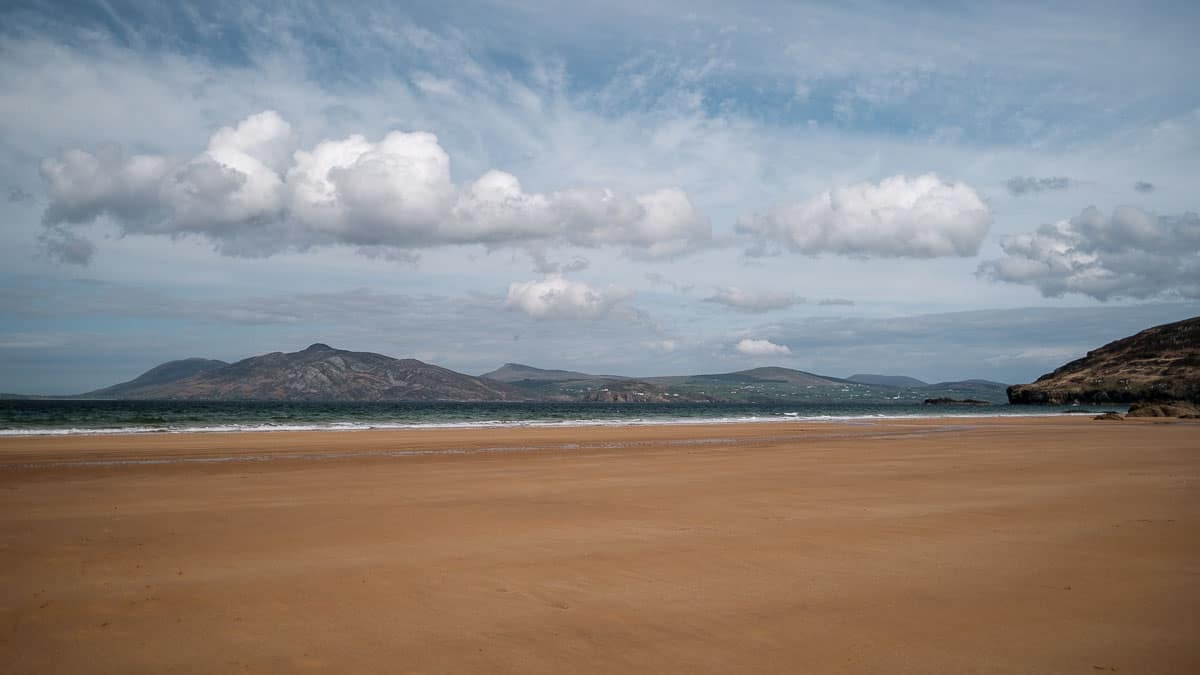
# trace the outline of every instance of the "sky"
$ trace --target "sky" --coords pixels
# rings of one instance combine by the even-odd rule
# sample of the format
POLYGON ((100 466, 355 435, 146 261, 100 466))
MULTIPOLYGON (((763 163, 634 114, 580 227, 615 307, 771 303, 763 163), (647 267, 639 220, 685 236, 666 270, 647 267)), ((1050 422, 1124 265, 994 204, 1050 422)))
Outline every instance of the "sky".
POLYGON ((716 2, 305 2, 8 1, 0 17, 0 392, 74 394, 132 378, 161 361, 194 356, 235 360, 270 351, 296 351, 313 342, 422 360, 476 375, 508 363, 631 375, 710 374, 772 364, 835 376, 878 372, 936 381, 972 378, 1024 383, 1111 340, 1200 313, 1200 3, 716 2))

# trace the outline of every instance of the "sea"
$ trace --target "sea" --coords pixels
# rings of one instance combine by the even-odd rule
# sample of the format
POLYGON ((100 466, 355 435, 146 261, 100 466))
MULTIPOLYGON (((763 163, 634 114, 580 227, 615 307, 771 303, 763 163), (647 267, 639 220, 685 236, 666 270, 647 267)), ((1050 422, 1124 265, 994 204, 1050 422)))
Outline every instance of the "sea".
POLYGON ((493 403, 429 402, 251 402, 49 400, 0 400, 0 436, 301 431, 345 431, 379 429, 463 428, 721 423, 728 422, 777 422, 803 420, 863 420, 901 418, 1034 416, 1102 411, 1065 407, 997 405, 982 407, 933 406, 903 404, 767 403, 599 403, 517 402, 493 403))

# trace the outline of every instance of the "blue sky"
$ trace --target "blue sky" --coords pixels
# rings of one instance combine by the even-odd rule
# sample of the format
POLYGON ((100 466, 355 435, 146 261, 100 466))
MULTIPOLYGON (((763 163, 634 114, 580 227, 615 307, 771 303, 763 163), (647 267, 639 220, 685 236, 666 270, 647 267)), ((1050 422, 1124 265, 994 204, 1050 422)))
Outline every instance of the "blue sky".
POLYGON ((1098 345, 1152 325, 1200 314, 1200 81, 1199 8, 1193 3, 776 3, 445 3, 151 3, 106 1, 6 3, 0 19, 0 391, 70 394, 127 379, 164 360, 189 356, 232 359, 314 343, 414 357, 477 374, 511 360, 547 367, 641 374, 711 372, 774 364, 834 375, 874 372, 940 379, 1028 380, 1098 345))

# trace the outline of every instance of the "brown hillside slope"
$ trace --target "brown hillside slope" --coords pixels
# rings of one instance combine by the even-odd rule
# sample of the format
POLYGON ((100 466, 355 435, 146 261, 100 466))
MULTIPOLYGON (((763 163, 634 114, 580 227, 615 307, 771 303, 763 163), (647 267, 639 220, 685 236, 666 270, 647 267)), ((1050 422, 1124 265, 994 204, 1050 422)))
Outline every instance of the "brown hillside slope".
POLYGON ((1016 404, 1129 403, 1152 401, 1185 401, 1200 402, 1200 316, 1183 321, 1157 326, 1091 351, 1084 357, 1066 364, 1030 384, 1012 386, 1008 390, 1009 401, 1016 404))

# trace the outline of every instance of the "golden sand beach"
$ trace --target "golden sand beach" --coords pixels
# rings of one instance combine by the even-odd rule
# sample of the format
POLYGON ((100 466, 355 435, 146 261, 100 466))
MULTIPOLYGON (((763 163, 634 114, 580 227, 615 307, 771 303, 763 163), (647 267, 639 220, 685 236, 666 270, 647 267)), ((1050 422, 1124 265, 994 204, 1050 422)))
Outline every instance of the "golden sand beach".
POLYGON ((1084 417, 663 426, 0 438, 0 671, 15 673, 315 672, 380 673, 1200 673, 1200 422, 1174 420, 1096 422, 1084 417))

